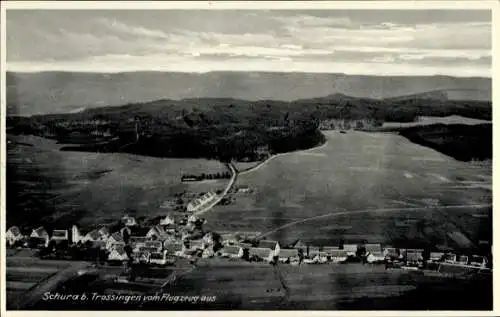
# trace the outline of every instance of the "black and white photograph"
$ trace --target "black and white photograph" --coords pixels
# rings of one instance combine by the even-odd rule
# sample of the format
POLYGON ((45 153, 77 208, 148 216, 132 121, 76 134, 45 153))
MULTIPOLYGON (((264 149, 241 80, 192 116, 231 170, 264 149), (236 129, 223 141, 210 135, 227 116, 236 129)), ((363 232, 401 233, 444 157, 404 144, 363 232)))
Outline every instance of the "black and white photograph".
POLYGON ((445 7, 388 5, 314 7, 297 4, 296 8, 266 5, 265 1, 225 7, 222 2, 184 2, 185 6, 147 3, 127 8, 74 3, 74 7, 29 6, 28 0, 22 6, 2 4, 4 102, 2 106, 4 160, 1 173, 5 178, 2 205, 2 287, 7 311, 349 311, 493 311, 493 63, 493 3, 485 0, 479 8, 449 4, 445 7))

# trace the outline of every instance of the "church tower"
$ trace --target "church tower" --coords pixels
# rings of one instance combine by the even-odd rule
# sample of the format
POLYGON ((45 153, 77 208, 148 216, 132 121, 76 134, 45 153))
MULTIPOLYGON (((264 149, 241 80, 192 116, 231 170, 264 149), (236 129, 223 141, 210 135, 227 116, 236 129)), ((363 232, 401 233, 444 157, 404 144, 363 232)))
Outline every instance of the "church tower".
POLYGON ((77 243, 81 241, 81 238, 79 230, 77 226, 75 225, 73 225, 72 228, 72 241, 73 243, 77 243))

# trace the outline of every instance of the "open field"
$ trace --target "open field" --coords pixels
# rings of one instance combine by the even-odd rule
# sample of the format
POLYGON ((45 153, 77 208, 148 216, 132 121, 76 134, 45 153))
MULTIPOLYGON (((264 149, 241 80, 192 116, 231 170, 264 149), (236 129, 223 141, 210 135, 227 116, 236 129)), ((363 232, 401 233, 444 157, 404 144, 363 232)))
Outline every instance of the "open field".
POLYGON ((123 154, 115 154, 72 152, 58 151, 61 146, 50 140, 34 137, 11 137, 17 141, 33 145, 10 145, 7 152, 8 172, 7 176, 8 188, 8 222, 31 224, 56 221, 59 225, 69 225, 76 222, 83 226, 117 220, 126 212, 136 216, 153 216, 171 211, 160 207, 164 202, 173 198, 175 194, 185 191, 202 192, 224 188, 228 180, 209 182, 183 184, 180 180, 183 173, 202 173, 227 172, 226 167, 217 161, 212 161, 201 159, 163 159, 123 154))
POLYGON ((427 284, 418 276, 399 270, 385 270, 383 265, 341 264, 335 265, 288 266, 280 265, 280 270, 290 294, 281 309, 313 309, 317 310, 330 309, 368 309, 414 309, 418 310, 437 309, 456 309, 460 304, 455 303, 452 299, 448 300, 436 295, 436 290, 452 294, 458 298, 475 298, 474 308, 481 309, 491 309, 492 301, 487 296, 491 290, 485 289, 476 294, 467 287, 478 288, 479 284, 458 283, 444 280, 435 279, 433 287, 429 289, 427 284))
MULTIPOLYGON (((306 221, 274 233, 271 237, 289 241, 298 238, 326 244, 346 235, 353 240, 390 241, 404 233, 409 234, 408 226, 400 226, 401 221, 413 220, 415 226, 419 220, 438 218, 445 222, 459 221, 465 224, 477 214, 488 214, 490 208, 478 208, 491 203, 491 166, 478 166, 458 161, 425 147, 417 145, 398 135, 383 133, 350 132, 343 134, 326 130, 327 143, 320 148, 283 154, 256 170, 238 177, 236 186, 246 185, 255 190, 251 193, 234 193, 235 203, 227 206, 216 206, 211 212, 206 214, 209 226, 221 230, 253 230, 265 232, 298 220, 321 215, 358 211, 352 213, 306 221), (438 209, 433 206, 470 206, 478 207, 438 209), (394 210, 371 213, 369 210, 394 208, 394 210), (349 225, 349 229, 336 230, 332 225, 344 226, 349 225), (430 207, 429 209, 407 210, 416 207, 430 207)), ((478 221, 468 224, 467 229, 477 233, 478 221)), ((486 218, 476 218, 491 222, 486 218)))
POLYGON ((21 254, 19 256, 15 255, 6 257, 6 280, 7 302, 9 306, 17 303, 28 292, 34 289, 39 285, 42 285, 57 273, 66 269, 72 265, 72 263, 67 261, 50 261, 42 260, 32 257, 26 257, 21 254))

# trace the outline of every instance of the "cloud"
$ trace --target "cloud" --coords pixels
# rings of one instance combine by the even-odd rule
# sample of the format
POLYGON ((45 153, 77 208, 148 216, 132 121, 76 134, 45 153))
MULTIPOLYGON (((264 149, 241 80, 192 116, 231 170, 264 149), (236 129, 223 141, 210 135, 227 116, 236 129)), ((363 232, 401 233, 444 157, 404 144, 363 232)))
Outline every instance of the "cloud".
POLYGON ((174 14, 169 21, 157 17, 152 21, 126 16, 102 14, 79 21, 75 16, 74 23, 55 19, 49 20, 46 25, 38 23, 23 30, 21 21, 17 23, 17 27, 9 27, 7 51, 8 68, 20 70, 23 66, 27 69, 67 69, 152 70, 200 71, 221 70, 251 70, 345 72, 378 72, 396 74, 404 69, 411 74, 427 74, 436 71, 446 74, 491 74, 491 22, 405 23, 401 19, 396 22, 389 20, 372 22, 368 19, 362 23, 348 15, 318 16, 291 11, 287 13, 268 11, 262 14, 254 12, 238 14, 224 15, 228 25, 215 20, 217 28, 208 28, 210 20, 203 19, 203 12, 196 11, 196 19, 184 20, 190 15, 184 11, 182 18, 175 19, 174 14), (249 17, 259 24, 259 28, 242 27, 238 20, 249 17), (36 49, 28 49, 30 42, 36 49))
POLYGON ((155 30, 146 28, 145 27, 129 25, 121 22, 115 19, 109 20, 111 19, 101 18, 97 20, 105 26, 113 30, 131 35, 134 35, 140 37, 147 37, 157 39, 169 39, 169 35, 159 30, 155 30))
POLYGON ((349 17, 322 17, 307 15, 296 15, 292 16, 279 16, 272 19, 294 27, 324 26, 351 26, 352 23, 349 17))

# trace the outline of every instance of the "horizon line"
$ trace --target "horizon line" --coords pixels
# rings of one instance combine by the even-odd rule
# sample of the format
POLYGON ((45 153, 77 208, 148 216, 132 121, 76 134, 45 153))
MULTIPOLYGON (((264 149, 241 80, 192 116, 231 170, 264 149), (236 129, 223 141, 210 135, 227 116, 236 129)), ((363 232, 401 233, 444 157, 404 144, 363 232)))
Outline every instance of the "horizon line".
POLYGON ((248 71, 242 70, 216 70, 199 72, 193 71, 179 71, 157 70, 148 70, 135 70, 113 71, 102 72, 98 71, 72 70, 39 70, 35 71, 23 70, 5 70, 6 74, 10 73, 17 74, 33 74, 56 73, 94 74, 107 75, 125 74, 144 73, 164 73, 183 74, 200 75, 214 73, 250 73, 291 74, 307 74, 330 75, 354 76, 371 77, 445 77, 471 79, 492 79, 492 76, 462 76, 442 74, 438 73, 434 74, 411 74, 405 75, 397 74, 399 75, 385 74, 372 74, 354 73, 350 74, 341 72, 326 72, 304 71, 291 71, 253 70, 248 71))

